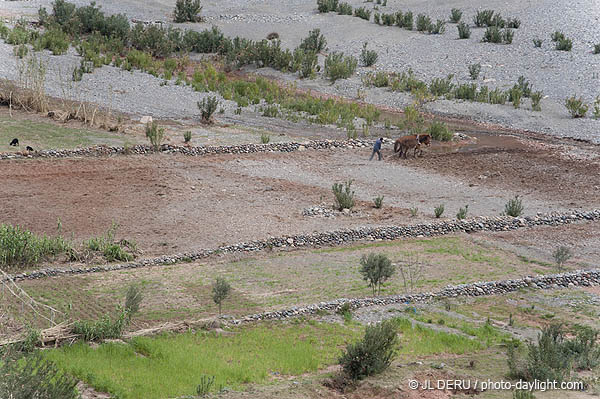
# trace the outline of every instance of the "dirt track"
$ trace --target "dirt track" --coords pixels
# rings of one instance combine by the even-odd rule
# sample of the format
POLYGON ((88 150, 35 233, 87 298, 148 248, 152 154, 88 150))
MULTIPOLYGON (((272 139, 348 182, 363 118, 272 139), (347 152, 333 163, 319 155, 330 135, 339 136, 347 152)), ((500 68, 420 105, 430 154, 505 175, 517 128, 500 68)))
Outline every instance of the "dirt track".
POLYGON ((385 162, 368 161, 369 150, 306 151, 289 154, 278 153, 197 157, 161 155, 87 159, 15 161, 2 162, 0 177, 4 183, 1 195, 3 222, 18 224, 36 232, 55 233, 59 217, 65 234, 73 234, 77 241, 105 232, 114 220, 121 225, 117 237, 136 240, 146 255, 180 252, 276 235, 307 232, 362 225, 407 224, 433 220, 433 208, 442 202, 446 208, 445 217, 453 218, 459 207, 469 204, 469 216, 501 214, 507 199, 517 194, 523 196, 526 214, 574 208, 590 209, 599 206, 600 167, 594 157, 598 156, 596 147, 562 147, 539 149, 547 144, 506 137, 498 138, 482 137, 477 145, 454 152, 434 145, 423 158, 402 160, 393 157, 390 148, 384 148, 385 162), (349 179, 354 179, 353 186, 359 201, 352 215, 339 215, 334 218, 305 217, 302 209, 318 205, 330 207, 332 203, 331 184, 349 179), (372 208, 372 198, 385 194, 384 208, 379 210, 372 208), (419 208, 417 217, 411 217, 409 208, 419 208), (579 160, 566 159, 564 153, 577 155, 579 160))

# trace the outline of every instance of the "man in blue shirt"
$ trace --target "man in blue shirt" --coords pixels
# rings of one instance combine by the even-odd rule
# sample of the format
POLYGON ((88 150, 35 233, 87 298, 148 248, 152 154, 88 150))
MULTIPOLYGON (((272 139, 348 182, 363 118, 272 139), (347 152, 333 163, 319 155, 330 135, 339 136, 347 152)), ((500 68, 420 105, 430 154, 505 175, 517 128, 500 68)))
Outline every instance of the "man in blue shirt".
POLYGON ((378 157, 378 160, 381 161, 382 159, 381 151, 381 147, 383 142, 383 138, 379 138, 375 143, 373 149, 372 155, 371 155, 370 159, 371 161, 376 153, 377 153, 378 157))

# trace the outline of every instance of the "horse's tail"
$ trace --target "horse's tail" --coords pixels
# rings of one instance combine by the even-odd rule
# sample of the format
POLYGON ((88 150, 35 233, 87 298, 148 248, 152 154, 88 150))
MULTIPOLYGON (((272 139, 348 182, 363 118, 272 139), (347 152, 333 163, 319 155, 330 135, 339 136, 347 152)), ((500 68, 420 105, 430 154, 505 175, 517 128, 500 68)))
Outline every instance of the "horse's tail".
POLYGON ((397 153, 400 149, 400 141, 398 140, 396 140, 394 146, 394 152, 397 153))

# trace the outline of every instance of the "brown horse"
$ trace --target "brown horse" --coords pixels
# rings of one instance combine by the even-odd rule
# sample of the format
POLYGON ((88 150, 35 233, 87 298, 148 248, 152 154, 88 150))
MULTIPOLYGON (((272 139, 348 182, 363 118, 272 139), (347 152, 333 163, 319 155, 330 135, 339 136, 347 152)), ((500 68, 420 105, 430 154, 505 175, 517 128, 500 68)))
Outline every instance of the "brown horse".
POLYGON ((420 146, 423 144, 427 146, 431 145, 431 136, 428 134, 418 134, 414 135, 404 136, 396 140, 394 147, 394 152, 399 152, 399 159, 404 152, 404 158, 407 158, 407 154, 409 149, 414 149, 413 155, 416 159, 416 152, 419 151, 422 157, 423 151, 420 146))

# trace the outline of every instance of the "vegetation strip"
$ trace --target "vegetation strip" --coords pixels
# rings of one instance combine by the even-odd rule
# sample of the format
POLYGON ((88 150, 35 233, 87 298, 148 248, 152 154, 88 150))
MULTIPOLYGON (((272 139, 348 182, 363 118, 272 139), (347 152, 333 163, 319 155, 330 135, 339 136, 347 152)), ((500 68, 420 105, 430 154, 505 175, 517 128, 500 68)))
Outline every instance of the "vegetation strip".
POLYGON ((594 221, 600 219, 600 209, 585 212, 577 211, 562 213, 538 214, 539 215, 514 218, 509 216, 487 217, 480 217, 468 220, 456 220, 433 223, 403 226, 357 227, 358 228, 308 234, 274 237, 264 240, 257 240, 219 247, 215 249, 207 249, 197 252, 163 256, 131 262, 112 265, 65 269, 49 268, 5 276, 1 281, 15 281, 39 279, 51 276, 69 275, 121 270, 163 265, 170 265, 182 262, 189 262, 219 254, 230 253, 253 252, 275 248, 303 248, 341 245, 362 240, 394 240, 402 238, 438 236, 463 232, 492 231, 505 231, 537 226, 553 226, 564 225, 580 221, 594 221))

